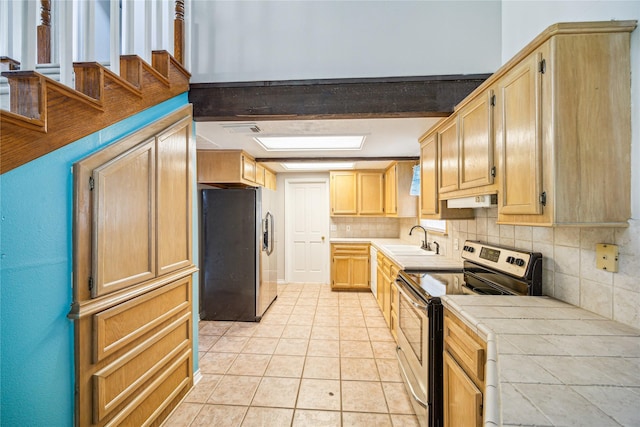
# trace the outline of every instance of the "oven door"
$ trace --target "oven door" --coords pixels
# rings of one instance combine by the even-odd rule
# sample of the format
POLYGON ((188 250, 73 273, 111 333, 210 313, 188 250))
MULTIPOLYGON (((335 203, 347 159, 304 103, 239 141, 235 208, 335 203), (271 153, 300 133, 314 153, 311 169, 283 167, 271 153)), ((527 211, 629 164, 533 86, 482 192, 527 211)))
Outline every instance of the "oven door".
POLYGON ((399 299, 398 308, 397 355, 403 380, 410 395, 411 401, 419 422, 420 426, 428 426, 430 404, 429 391, 429 306, 422 298, 418 297, 408 284, 399 276, 396 283, 398 289, 399 299))

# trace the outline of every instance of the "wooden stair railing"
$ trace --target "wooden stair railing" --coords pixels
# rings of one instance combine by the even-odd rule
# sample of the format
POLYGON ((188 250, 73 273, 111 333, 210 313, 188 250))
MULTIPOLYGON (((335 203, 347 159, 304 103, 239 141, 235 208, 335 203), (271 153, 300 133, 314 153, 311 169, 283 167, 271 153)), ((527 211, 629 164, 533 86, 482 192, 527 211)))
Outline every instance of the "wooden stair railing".
POLYGON ((189 90, 190 74, 167 51, 152 51, 152 66, 133 54, 120 57, 121 76, 97 63, 74 63, 75 77, 75 90, 33 71, 5 71, 1 74, 8 79, 10 90, 10 111, 0 110, 0 174, 4 173, 157 104, 189 90))
POLYGON ((0 56, 0 71, 8 71, 19 70, 20 68, 20 62, 6 56, 0 56))

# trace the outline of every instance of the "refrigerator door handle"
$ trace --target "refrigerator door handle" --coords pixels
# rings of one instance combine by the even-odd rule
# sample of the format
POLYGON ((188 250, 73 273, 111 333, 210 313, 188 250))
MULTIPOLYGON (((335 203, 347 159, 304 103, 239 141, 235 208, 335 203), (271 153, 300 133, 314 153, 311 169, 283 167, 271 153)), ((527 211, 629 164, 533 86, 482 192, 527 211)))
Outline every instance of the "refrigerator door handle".
POLYGON ((265 225, 264 246, 268 256, 273 252, 273 215, 269 212, 267 212, 265 218, 265 225))

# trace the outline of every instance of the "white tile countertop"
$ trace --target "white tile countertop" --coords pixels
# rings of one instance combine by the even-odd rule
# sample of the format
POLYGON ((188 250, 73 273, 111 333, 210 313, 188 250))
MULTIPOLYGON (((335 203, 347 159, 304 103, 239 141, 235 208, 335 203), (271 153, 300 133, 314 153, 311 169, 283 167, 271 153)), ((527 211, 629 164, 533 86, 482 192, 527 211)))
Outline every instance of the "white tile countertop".
POLYGON ((374 246, 397 264, 402 270, 425 270, 436 271, 456 269, 462 269, 462 262, 448 258, 444 256, 424 251, 424 254, 416 255, 407 255, 396 252, 394 246, 402 245, 419 248, 418 245, 412 244, 400 239, 384 238, 331 238, 330 243, 367 243, 374 246))
POLYGON ((453 312, 487 342, 487 355, 485 401, 485 426, 501 425, 506 426, 524 425, 547 426, 640 426, 640 330, 599 316, 590 312, 549 297, 487 296, 450 295, 441 297, 444 306, 453 312))

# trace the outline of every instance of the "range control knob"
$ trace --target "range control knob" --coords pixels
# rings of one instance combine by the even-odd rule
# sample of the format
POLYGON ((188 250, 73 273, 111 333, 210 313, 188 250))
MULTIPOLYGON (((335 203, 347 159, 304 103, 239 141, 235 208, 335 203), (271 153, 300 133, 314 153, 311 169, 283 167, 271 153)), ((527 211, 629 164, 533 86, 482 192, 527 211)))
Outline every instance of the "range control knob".
POLYGON ((516 259, 512 256, 508 256, 506 259, 506 262, 509 264, 513 264, 515 260, 516 259))
POLYGON ((475 250, 473 246, 466 246, 466 251, 470 252, 468 253, 473 253, 475 250))
POLYGON ((524 266, 525 262, 523 259, 516 259, 515 262, 516 265, 520 267, 524 266))

